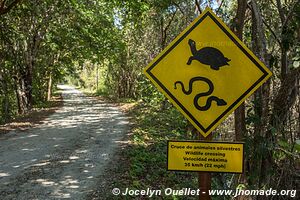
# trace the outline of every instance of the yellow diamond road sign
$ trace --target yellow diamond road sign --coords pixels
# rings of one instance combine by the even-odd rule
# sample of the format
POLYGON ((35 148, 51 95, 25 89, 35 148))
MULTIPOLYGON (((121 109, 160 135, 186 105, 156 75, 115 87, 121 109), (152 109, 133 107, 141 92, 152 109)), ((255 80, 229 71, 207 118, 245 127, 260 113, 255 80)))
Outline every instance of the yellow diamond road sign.
POLYGON ((234 34, 210 9, 207 9, 196 19, 147 66, 144 71, 146 75, 160 91, 164 93, 167 97, 201 133, 205 138, 214 129, 234 110, 248 97, 266 81, 271 75, 270 71, 234 34))

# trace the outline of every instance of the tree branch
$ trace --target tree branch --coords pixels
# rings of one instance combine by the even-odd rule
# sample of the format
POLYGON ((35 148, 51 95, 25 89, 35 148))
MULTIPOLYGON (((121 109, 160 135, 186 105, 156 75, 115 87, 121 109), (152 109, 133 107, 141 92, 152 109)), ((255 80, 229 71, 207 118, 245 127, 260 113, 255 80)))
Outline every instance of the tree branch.
POLYGON ((279 14, 282 24, 284 23, 285 19, 285 17, 282 9, 281 0, 276 0, 276 3, 279 14))
MULTIPOLYGON (((262 20, 263 23, 266 27, 271 33, 280 46, 281 46, 282 43, 281 42, 276 34, 271 27, 264 19, 263 17, 262 20)), ((247 7, 250 9, 252 9, 252 7, 248 2, 247 7)))
POLYGON ((258 36, 256 41, 254 40, 255 41, 258 48, 256 49, 260 59, 261 59, 266 63, 265 57, 266 51, 266 39, 264 34, 264 30, 263 23, 262 15, 258 7, 257 2, 256 0, 252 0, 251 2, 252 10, 252 16, 254 17, 253 22, 256 22, 251 26, 256 26, 255 28, 257 36, 258 36))
POLYGON ((163 32, 162 45, 164 46, 166 41, 167 33, 168 30, 171 24, 174 19, 175 16, 177 12, 177 8, 176 10, 173 14, 170 20, 169 21, 169 22, 165 28, 164 27, 163 32))
POLYGON ((179 4, 174 1, 171 2, 179 9, 179 10, 182 14, 183 15, 185 16, 185 14, 181 7, 180 8, 179 4))
POLYGON ((195 4, 197 8, 197 9, 201 15, 202 11, 200 5, 198 1, 199 0, 195 0, 195 4))
POLYGON ((297 4, 300 3, 300 0, 296 0, 294 4, 289 11, 289 12, 286 17, 282 25, 282 27, 285 27, 290 20, 290 18, 292 15, 294 11, 294 9, 295 9, 297 4))
POLYGON ((219 7, 218 8, 216 12, 218 14, 220 10, 220 9, 222 6, 224 2, 224 0, 221 1, 223 2, 221 2, 219 7))
POLYGON ((236 35, 242 40, 242 36, 243 30, 245 19, 245 15, 247 7, 247 2, 243 0, 238 0, 238 5, 236 15, 234 20, 234 24, 233 29, 236 35))
POLYGON ((164 32, 168 32, 167 31, 171 24, 174 19, 175 16, 177 12, 177 8, 176 10, 173 14, 171 18, 171 19, 167 25, 164 30, 164 32))
POLYGON ((6 0, 4 0, 1 2, 0 11, 4 9, 5 4, 6 0))
POLYGON ((7 0, 3 0, 2 5, 1 3, 0 15, 6 14, 7 13, 14 7, 19 3, 23 0, 16 0, 12 2, 5 8, 5 5, 4 5, 6 1, 7 0))
POLYGON ((263 19, 262 18, 263 23, 266 27, 271 33, 280 46, 282 45, 282 44, 275 32, 273 31, 269 24, 267 24, 267 22, 263 19))
MULTIPOLYGON (((289 109, 293 106, 296 100, 296 94, 297 80, 299 80, 300 74, 300 68, 295 68, 297 69, 292 69, 283 79, 281 83, 281 85, 273 101, 274 101, 272 112, 271 111, 272 114, 270 118, 270 122, 269 124, 273 127, 280 130, 287 118, 289 109)), ((273 133, 269 133, 271 138, 273 133)))
POLYGON ((293 154, 293 153, 286 150, 280 147, 277 147, 274 149, 279 150, 283 152, 288 155, 297 159, 300 159, 300 156, 296 155, 298 154, 293 154))

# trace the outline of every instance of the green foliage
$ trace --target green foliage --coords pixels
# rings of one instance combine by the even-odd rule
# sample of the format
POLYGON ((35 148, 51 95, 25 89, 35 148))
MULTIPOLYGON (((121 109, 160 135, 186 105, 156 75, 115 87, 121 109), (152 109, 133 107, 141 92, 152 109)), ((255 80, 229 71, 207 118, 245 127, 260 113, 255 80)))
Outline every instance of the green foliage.
POLYGON ((0 62, 0 97, 3 107, 0 113, 0 121, 5 121, 17 112, 22 113, 26 112, 32 108, 35 104, 39 105, 46 101, 49 93, 52 89, 52 85, 55 85, 68 79, 82 86, 95 87, 91 80, 85 82, 84 77, 80 77, 82 65, 86 62, 96 64, 101 63, 103 59, 110 59, 118 53, 119 45, 116 39, 117 35, 115 29, 113 12, 110 8, 110 3, 103 1, 57 1, 49 0, 41 2, 36 0, 31 1, 25 1, 5 15, 1 15, 0 26, 0 51, 1 55, 0 62))
MULTIPOLYGON (((166 156, 165 151, 167 139, 193 139, 191 133, 187 132, 187 122, 178 111, 169 104, 165 98, 142 73, 143 68, 197 16, 195 1, 171 0, 101 0, 97 1, 81 0, 60 1, 48 0, 42 1, 24 1, 4 15, 0 16, 0 124, 35 107, 44 107, 50 89, 57 84, 66 81, 75 85, 86 88, 90 91, 116 99, 121 98, 125 102, 140 100, 139 106, 131 113, 134 118, 136 126, 132 129, 131 144, 124 156, 129 160, 128 168, 118 169, 125 174, 117 174, 125 179, 123 183, 130 184, 130 187, 143 189, 147 187, 165 188, 166 185, 173 188, 188 187, 193 188, 196 184, 196 176, 189 173, 166 172, 165 168, 166 156)), ((300 5, 296 0, 280 1, 267 1, 256 0, 264 23, 257 31, 252 27, 256 23, 249 7, 247 11, 243 39, 250 46, 258 41, 253 40, 254 32, 262 31, 266 39, 264 52, 255 52, 273 72, 274 76, 253 98, 246 102, 246 131, 243 136, 245 144, 246 178, 248 185, 242 185, 249 188, 285 187, 294 188, 298 186, 295 182, 298 176, 300 143, 299 138, 299 90, 297 84, 284 85, 294 79, 299 83, 300 52, 299 47, 300 5), (285 102, 289 107, 279 106, 281 117, 274 111, 278 102, 285 102), (290 91, 276 102, 280 91, 290 91), (284 13, 281 20, 280 13, 284 13)), ((210 4, 227 25, 234 25, 238 1, 209 1, 200 1, 201 10, 210 4)), ((236 181, 230 180, 238 177, 225 174, 214 178, 213 183, 215 188, 235 188, 241 185, 236 181)), ((222 139, 235 138, 232 118, 217 129, 222 139)))
MULTIPOLYGON (((123 165, 122 169, 110 169, 114 171, 114 175, 109 181, 108 185, 113 185, 113 187, 118 187, 122 190, 127 187, 131 189, 142 189, 149 188, 162 190, 167 188, 180 189, 187 187, 197 189, 197 173, 177 172, 166 171, 166 162, 167 156, 166 152, 167 148, 167 140, 176 139, 186 139, 187 134, 185 130, 187 125, 187 122, 179 112, 173 107, 167 110, 161 111, 159 104, 157 105, 140 102, 129 114, 133 117, 134 125, 130 138, 131 144, 122 151, 122 158, 127 161, 127 165, 123 165), (117 179, 122 176, 122 180, 117 179)), ((195 197, 163 196, 164 199, 193 199, 195 197)), ((105 198, 112 198, 111 194, 106 194, 105 198)), ((161 197, 153 197, 153 199, 161 199, 161 197)), ((126 198, 125 196, 121 198, 126 198)))

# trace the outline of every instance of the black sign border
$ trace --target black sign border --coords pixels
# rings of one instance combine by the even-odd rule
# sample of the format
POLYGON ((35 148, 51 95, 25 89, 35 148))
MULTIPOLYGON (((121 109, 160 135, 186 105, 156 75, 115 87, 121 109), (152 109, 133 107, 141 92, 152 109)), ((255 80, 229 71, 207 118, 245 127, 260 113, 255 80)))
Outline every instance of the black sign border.
POLYGON ((146 71, 156 82, 180 107, 190 118, 204 133, 206 133, 217 123, 236 105, 254 88, 264 79, 268 76, 268 72, 263 68, 239 42, 232 36, 212 14, 209 11, 206 13, 187 31, 160 57, 149 67, 146 71), (172 94, 151 72, 152 69, 168 54, 196 27, 207 17, 210 17, 219 27, 239 48, 262 72, 263 74, 257 81, 232 104, 218 117, 206 128, 203 127, 194 117, 172 94))
POLYGON ((245 173, 244 172, 244 167, 245 149, 245 143, 243 142, 235 142, 217 141, 204 141, 186 140, 168 140, 167 143, 167 171, 172 171, 189 172, 203 172, 224 173, 241 174, 245 173), (200 143, 212 143, 235 144, 242 144, 243 148, 242 172, 232 172, 228 171, 224 172, 216 171, 210 171, 192 170, 177 170, 169 169, 169 143, 172 142, 183 142, 200 143))

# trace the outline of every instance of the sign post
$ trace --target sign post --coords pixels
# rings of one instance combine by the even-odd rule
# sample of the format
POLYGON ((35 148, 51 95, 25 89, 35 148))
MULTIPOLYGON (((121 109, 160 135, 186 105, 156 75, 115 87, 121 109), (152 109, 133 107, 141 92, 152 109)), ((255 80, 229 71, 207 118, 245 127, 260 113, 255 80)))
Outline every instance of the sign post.
POLYGON ((212 131, 237 108, 273 74, 270 71, 246 46, 208 7, 202 14, 198 17, 164 49, 144 70, 145 74, 152 82, 190 122, 198 131, 201 141, 168 141, 168 170, 185 171, 199 171, 199 176, 200 200, 211 200, 208 192, 211 187, 211 172, 243 173, 243 155, 244 149, 242 143, 238 143, 212 142, 212 131))
MULTIPOLYGON (((198 183, 200 191, 199 198, 199 200, 211 200, 211 198, 209 194, 209 190, 211 189, 211 173, 209 172, 198 172, 198 183)), ((212 134, 211 134, 207 137, 203 137, 200 133, 199 136, 200 141, 204 140, 205 141, 211 141, 212 139, 212 134)))
POLYGON ((209 190, 211 189, 211 173, 209 172, 199 172, 198 177, 198 182, 200 191, 199 196, 199 200, 211 200, 211 198, 209 194, 209 190))

